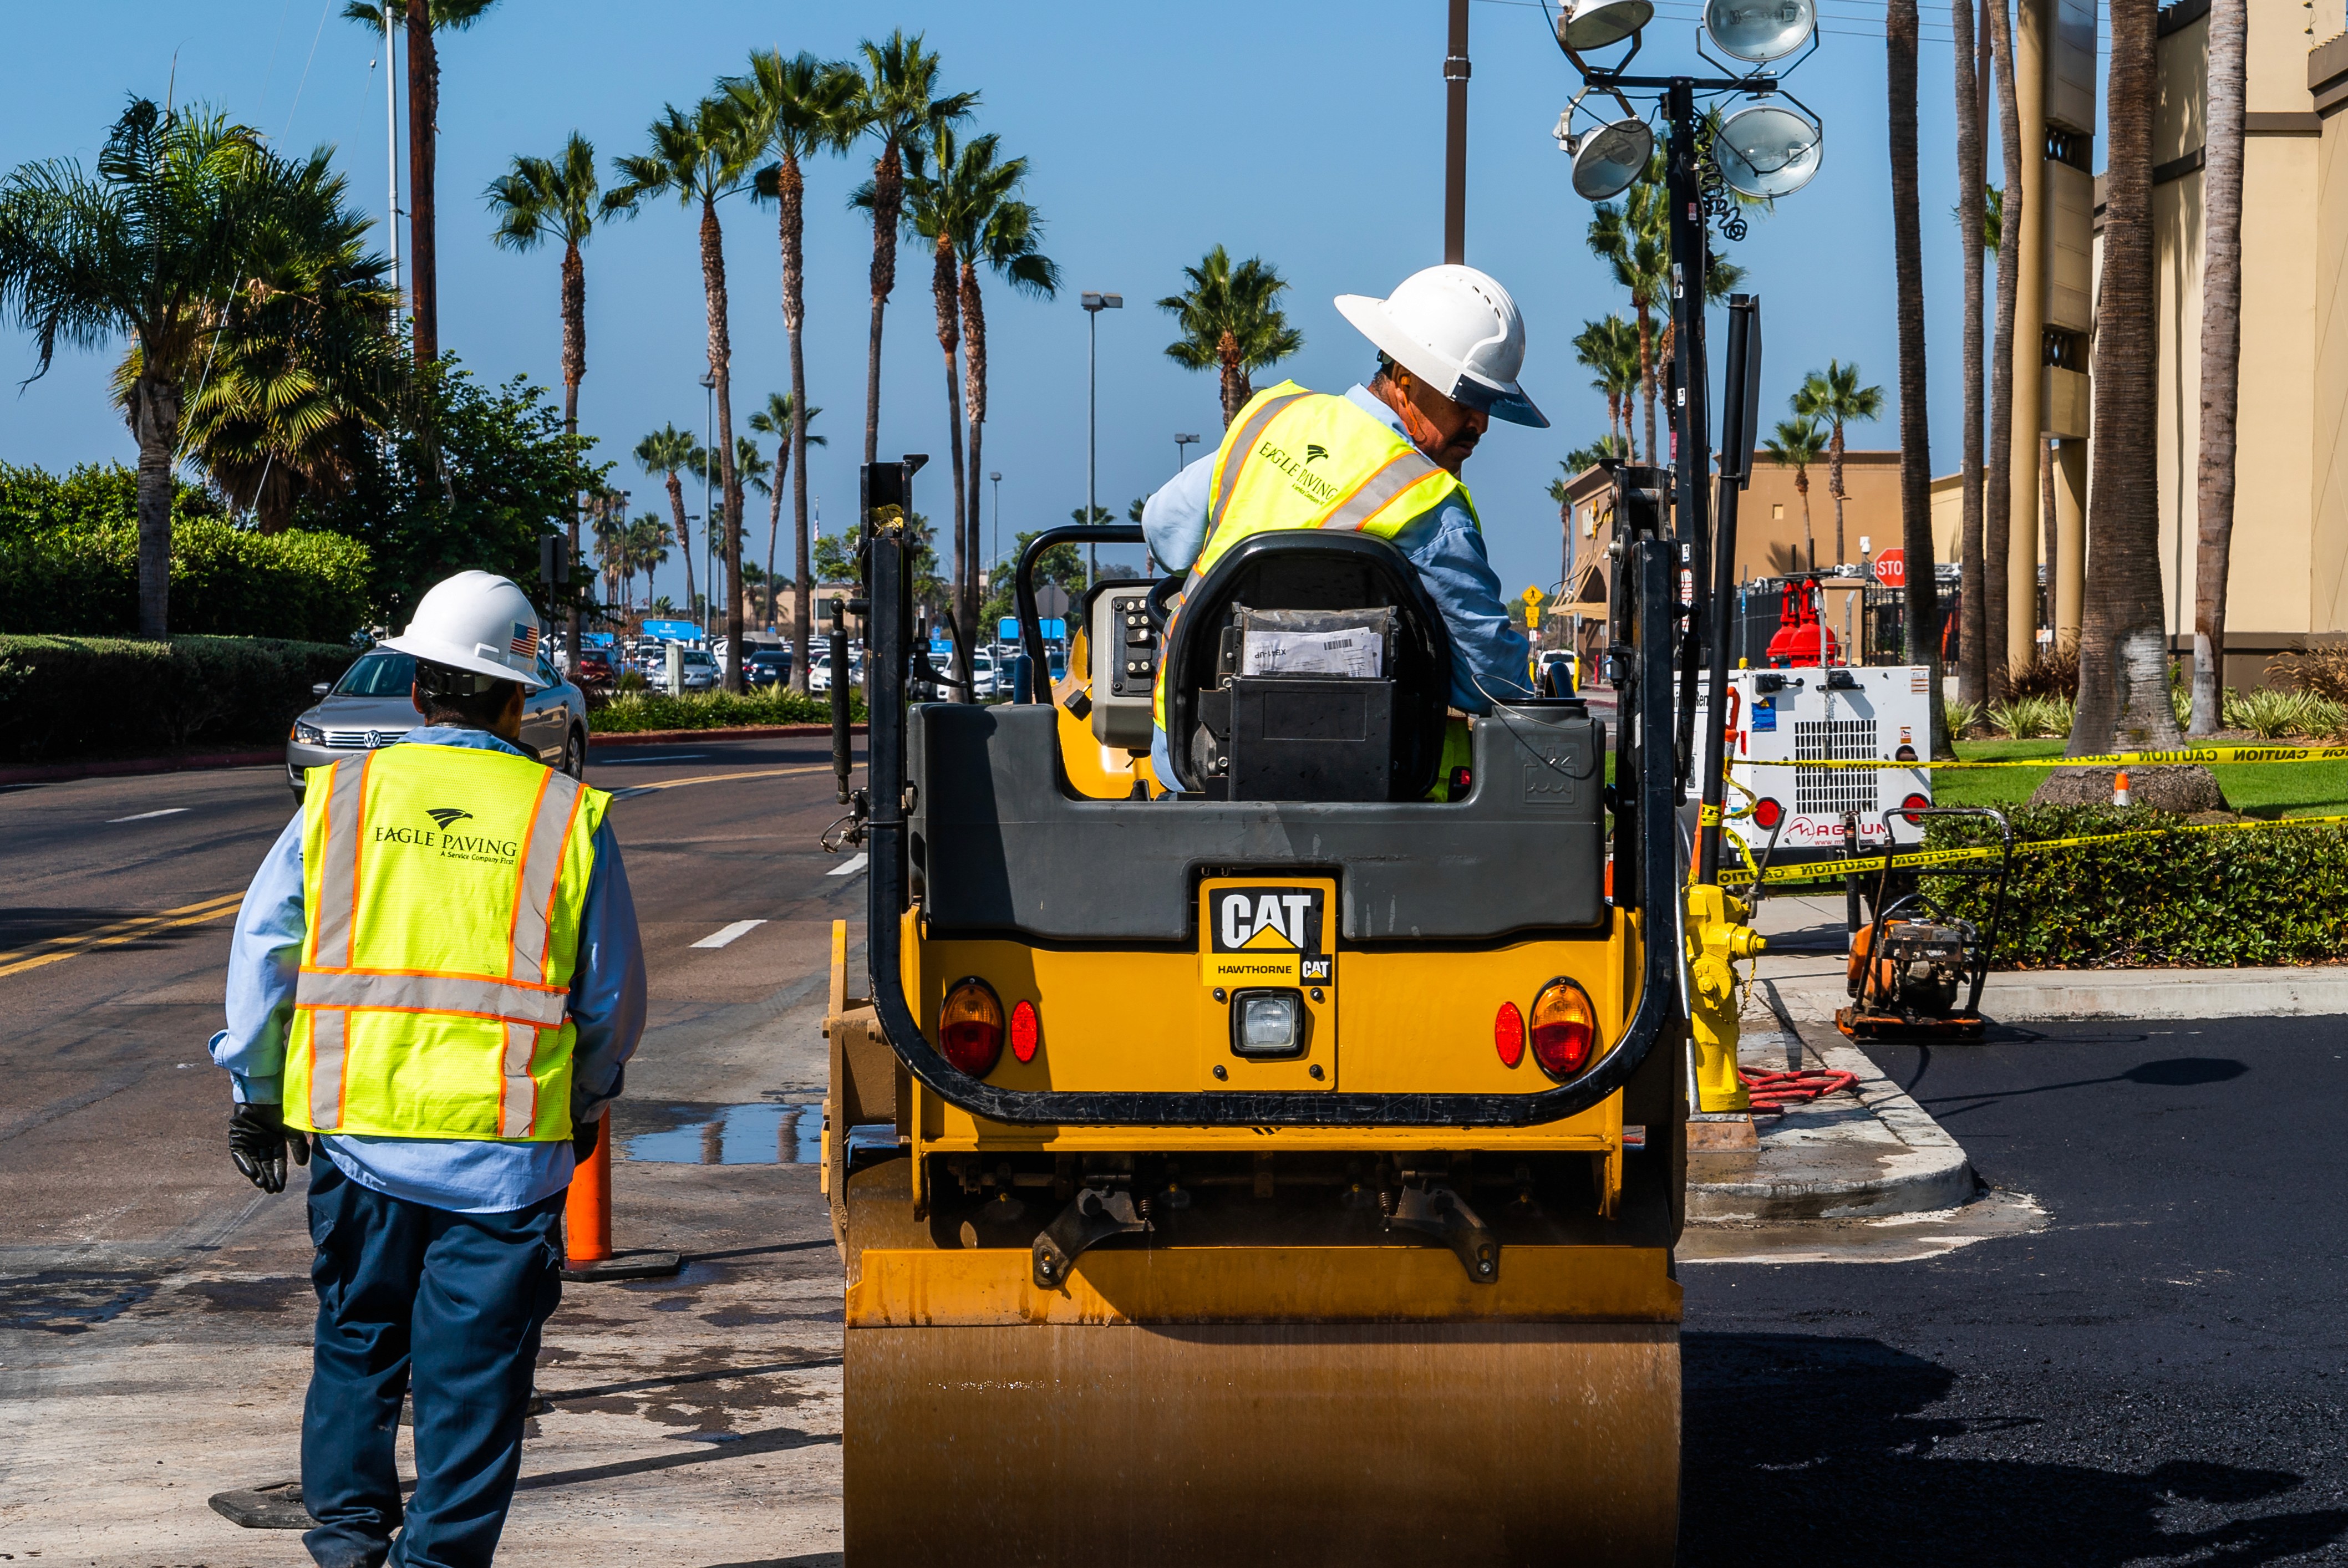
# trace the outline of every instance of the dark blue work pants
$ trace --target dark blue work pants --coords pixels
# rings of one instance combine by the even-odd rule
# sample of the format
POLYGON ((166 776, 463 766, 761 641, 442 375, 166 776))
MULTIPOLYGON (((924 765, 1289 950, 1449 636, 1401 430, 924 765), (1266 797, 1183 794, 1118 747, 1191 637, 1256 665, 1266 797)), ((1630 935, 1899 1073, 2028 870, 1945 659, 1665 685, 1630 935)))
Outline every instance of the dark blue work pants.
POLYGON ((308 1204, 319 1309, 301 1447, 304 1503, 320 1524, 303 1538, 322 1568, 379 1568, 400 1531, 393 1560, 403 1568, 479 1568, 491 1563, 517 1481, 523 1428, 541 1328, 560 1299, 561 1194, 506 1214, 461 1214, 389 1196, 351 1182, 322 1152, 312 1162, 308 1204), (404 1520, 394 1453, 402 1398, 412 1388, 417 1481, 404 1520))

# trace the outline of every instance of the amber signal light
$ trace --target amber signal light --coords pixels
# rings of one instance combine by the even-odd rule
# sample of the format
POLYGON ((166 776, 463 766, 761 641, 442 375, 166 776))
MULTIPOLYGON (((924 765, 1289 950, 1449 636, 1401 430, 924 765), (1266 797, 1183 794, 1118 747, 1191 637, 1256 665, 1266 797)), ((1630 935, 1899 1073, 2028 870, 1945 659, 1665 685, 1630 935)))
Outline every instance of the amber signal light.
POLYGON ((949 988, 940 1017, 939 1034, 942 1051, 953 1067, 973 1077, 984 1077, 998 1062, 1004 1040, 1004 1014, 996 995, 983 980, 970 977, 949 988))
POLYGON ((1530 1017, 1530 1045, 1535 1061, 1551 1078, 1562 1081, 1581 1072, 1598 1054, 1599 1038, 1594 1009, 1585 991, 1574 981, 1561 978, 1546 984, 1535 999, 1530 1017))

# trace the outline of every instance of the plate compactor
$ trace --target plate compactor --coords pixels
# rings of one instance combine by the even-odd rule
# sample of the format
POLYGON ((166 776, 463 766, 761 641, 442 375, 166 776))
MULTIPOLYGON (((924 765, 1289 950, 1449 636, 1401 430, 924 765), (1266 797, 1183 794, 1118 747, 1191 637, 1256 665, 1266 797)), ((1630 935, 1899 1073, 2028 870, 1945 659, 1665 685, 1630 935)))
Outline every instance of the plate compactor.
POLYGON ((835 935, 823 1179, 845 1267, 845 1549, 850 1564, 1346 1563, 1667 1563, 1678 1528, 1681 1296, 1673 1258, 1683 1216, 1688 1026, 1681 1002, 1671 662, 1677 547, 1631 529, 1619 572, 1613 672, 1627 719, 1612 738, 1578 699, 1498 706, 1446 755, 1449 653, 1443 623, 1406 559, 1381 539, 1336 531, 1259 534, 1228 551, 1165 612, 1173 584, 1104 582, 1071 608, 1069 677, 1047 691, 1033 580, 1040 553, 1063 542, 1139 542, 1138 528, 1056 528, 1026 549, 1015 586, 1027 656, 1016 702, 906 702, 907 691, 955 685, 911 635, 910 461, 864 470, 866 664, 870 720, 867 789, 850 792, 844 708, 835 717, 845 816, 831 839, 870 852, 869 961, 851 976, 845 927, 835 935), (1162 661, 1173 779, 1150 773, 1148 692, 1162 661))
MULTIPOLYGON (((1894 895, 1888 852, 1870 903, 1874 917, 1852 932, 1846 986, 1852 1003, 1835 1013, 1840 1032, 1851 1039, 1979 1039, 1984 1029, 1979 1000, 2002 918, 2013 840, 2005 815, 1987 807, 1910 808, 1897 814, 1913 824, 1930 816, 1984 816, 1995 822, 2001 833, 2001 853, 1994 866, 1975 874, 1996 877, 1988 927, 1952 916, 1921 892, 1894 895)), ((1935 875, 1967 875, 1967 867, 1958 864, 1935 875)))

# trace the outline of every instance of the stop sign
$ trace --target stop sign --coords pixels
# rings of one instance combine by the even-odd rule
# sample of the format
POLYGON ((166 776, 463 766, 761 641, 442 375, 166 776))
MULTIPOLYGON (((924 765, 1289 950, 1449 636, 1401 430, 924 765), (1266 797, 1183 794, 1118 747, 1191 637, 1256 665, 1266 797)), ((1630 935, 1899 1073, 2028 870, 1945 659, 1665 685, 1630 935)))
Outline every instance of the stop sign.
POLYGON ((1904 588, 1906 574, 1904 549, 1891 547, 1880 552, 1874 559, 1874 575, 1879 585, 1890 588, 1904 588))

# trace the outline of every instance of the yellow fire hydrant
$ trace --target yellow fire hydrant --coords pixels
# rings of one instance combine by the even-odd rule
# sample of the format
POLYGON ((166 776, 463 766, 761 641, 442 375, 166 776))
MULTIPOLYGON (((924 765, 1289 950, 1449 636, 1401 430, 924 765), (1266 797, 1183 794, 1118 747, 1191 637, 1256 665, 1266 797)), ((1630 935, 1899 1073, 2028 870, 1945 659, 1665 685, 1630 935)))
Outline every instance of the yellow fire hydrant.
POLYGON ((1750 906, 1717 886, 1697 885, 1685 888, 1685 936, 1690 980, 1689 1000, 1695 1056, 1697 1110, 1705 1112, 1732 1112, 1749 1110, 1749 1100, 1738 1074, 1739 1001, 1734 959, 1756 956, 1766 948, 1766 940, 1749 926, 1750 906))

